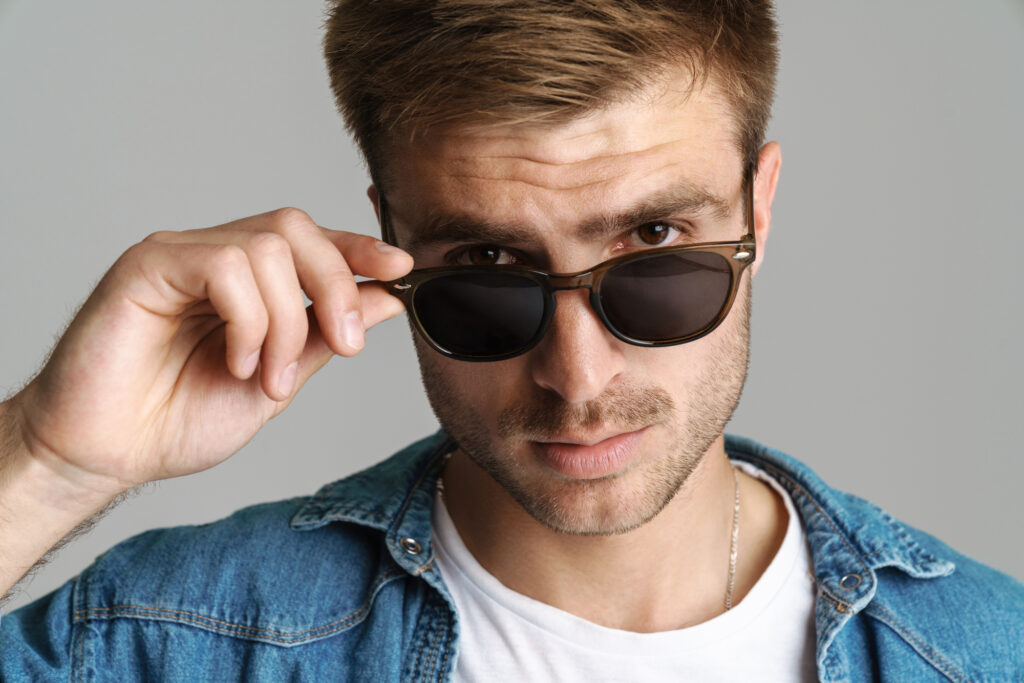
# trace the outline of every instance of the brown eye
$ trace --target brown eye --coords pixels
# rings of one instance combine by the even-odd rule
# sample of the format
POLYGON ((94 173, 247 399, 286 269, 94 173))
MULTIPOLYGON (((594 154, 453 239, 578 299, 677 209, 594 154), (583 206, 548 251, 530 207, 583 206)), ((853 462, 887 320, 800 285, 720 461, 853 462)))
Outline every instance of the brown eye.
POLYGON ((671 232, 672 228, 664 224, 656 223, 652 223, 637 228, 637 234, 644 243, 650 245, 655 245, 663 243, 671 232))
POLYGON ((479 245, 468 248, 466 254, 470 263, 475 266, 494 265, 500 260, 502 250, 496 247, 487 245, 479 245))
POLYGON ((508 265, 520 263, 520 255, 513 250, 492 244, 477 244, 457 248, 445 255, 445 262, 450 265, 477 266, 508 265))

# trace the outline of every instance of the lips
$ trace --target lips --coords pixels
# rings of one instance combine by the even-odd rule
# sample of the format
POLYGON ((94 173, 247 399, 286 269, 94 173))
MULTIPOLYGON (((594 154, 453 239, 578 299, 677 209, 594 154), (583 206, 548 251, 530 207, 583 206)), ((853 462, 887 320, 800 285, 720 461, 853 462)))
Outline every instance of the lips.
POLYGON ((590 439, 584 438, 556 437, 565 441, 533 441, 533 447, 540 461, 550 469, 565 477, 575 479, 595 479, 612 475, 625 467, 638 456, 640 442, 647 428, 634 431, 619 433, 606 437, 598 436, 590 439))

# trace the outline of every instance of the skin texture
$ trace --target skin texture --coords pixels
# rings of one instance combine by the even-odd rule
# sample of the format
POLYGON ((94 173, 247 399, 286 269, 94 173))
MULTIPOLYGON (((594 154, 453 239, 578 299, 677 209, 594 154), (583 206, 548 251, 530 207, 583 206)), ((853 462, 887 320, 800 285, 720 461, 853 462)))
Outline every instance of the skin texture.
MULTIPOLYGON (((613 338, 590 309, 585 290, 559 291, 553 324, 539 346, 518 358, 492 363, 468 363, 447 359, 416 341, 427 395, 442 424, 460 445, 445 469, 446 504, 467 547, 488 571, 514 590, 604 625, 639 631, 670 630, 703 621, 722 611, 733 506, 733 480, 721 435, 741 392, 747 364, 750 278, 763 256, 780 157, 777 144, 763 147, 754 191, 758 263, 747 271, 731 314, 711 335, 685 345, 656 349, 637 348, 613 338), (599 476, 576 476, 549 465, 554 442, 594 443, 618 435, 627 454, 599 476)), ((565 125, 443 130, 391 149, 404 162, 389 169, 388 201, 399 245, 409 245, 417 267, 497 260, 519 262, 557 272, 579 271, 611 257, 649 247, 642 224, 599 230, 612 217, 680 187, 695 187, 719 205, 685 206, 657 221, 673 227, 659 244, 739 239, 745 232, 741 162, 728 110, 711 85, 687 97, 683 82, 670 80, 635 97, 565 125), (440 224, 462 226, 427 240, 440 224)), ((743 475, 740 558, 736 595, 741 598, 769 563, 783 536, 787 513, 766 485, 743 475)), ((599 445, 581 457, 604 458, 599 445)))

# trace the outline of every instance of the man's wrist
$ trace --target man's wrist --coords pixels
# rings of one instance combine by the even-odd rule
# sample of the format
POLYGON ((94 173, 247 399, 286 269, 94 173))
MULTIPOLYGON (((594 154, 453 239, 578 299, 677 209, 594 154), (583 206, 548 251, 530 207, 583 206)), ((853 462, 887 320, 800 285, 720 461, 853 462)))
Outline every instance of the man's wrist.
POLYGON ((129 488, 122 486, 108 478, 87 474, 60 459, 56 454, 45 452, 45 447, 32 447, 23 436, 24 432, 19 403, 14 399, 0 403, 0 537, 10 524, 17 519, 23 534, 31 536, 30 529, 42 538, 53 537, 53 544, 84 520, 102 510, 129 488))
MULTIPOLYGON (((54 507, 72 514, 84 514, 88 516, 133 487, 115 479, 85 472, 49 450, 42 441, 27 439, 21 407, 17 396, 0 404, 0 491, 6 490, 12 484, 28 495, 34 494, 38 503, 54 507)), ((0 495, 0 506, 5 499, 0 495)))
POLYGON ((0 403, 0 595, 5 594, 19 581, 55 546, 89 519, 110 506, 119 494, 102 488, 91 489, 87 486, 78 486, 33 455, 19 434, 19 423, 14 402, 0 403))

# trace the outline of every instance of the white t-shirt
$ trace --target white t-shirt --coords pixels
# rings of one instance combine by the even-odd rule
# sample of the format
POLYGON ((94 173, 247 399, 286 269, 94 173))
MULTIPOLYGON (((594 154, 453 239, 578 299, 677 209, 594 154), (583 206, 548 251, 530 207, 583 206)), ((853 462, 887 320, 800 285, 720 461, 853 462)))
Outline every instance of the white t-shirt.
POLYGON ((639 633, 603 627, 506 588, 477 562, 459 536, 439 494, 434 501, 433 541, 439 569, 455 601, 461 624, 455 681, 577 681, 591 683, 598 681, 816 681, 813 614, 815 595, 807 538, 789 496, 772 478, 749 465, 737 462, 738 468, 769 483, 783 497, 789 517, 784 541, 770 564, 750 592, 729 611, 706 622, 680 630, 652 633, 639 633))

